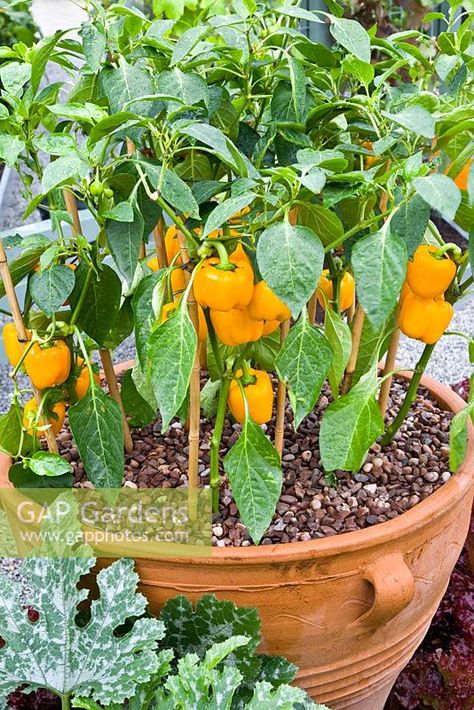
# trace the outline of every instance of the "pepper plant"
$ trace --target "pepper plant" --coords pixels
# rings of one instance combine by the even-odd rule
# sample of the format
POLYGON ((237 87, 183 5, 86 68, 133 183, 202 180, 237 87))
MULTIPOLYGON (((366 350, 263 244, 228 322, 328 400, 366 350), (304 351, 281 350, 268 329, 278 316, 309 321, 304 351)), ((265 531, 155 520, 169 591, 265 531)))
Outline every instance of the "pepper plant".
MULTIPOLYGON (((36 386, 36 415, 22 422, 19 387, 11 411, 0 420, 0 446, 23 463, 12 472, 18 482, 46 470, 64 476, 65 463, 40 451, 34 434, 50 430, 61 416, 53 408, 64 399, 69 405, 69 423, 87 473, 94 486, 120 486, 123 472, 123 438, 128 426, 123 409, 143 426, 159 414, 163 434, 177 415, 189 423, 189 487, 197 487, 201 412, 215 419, 211 444, 210 481, 216 510, 222 469, 227 473, 241 517, 257 543, 272 518, 282 487, 281 463, 287 392, 296 429, 315 406, 326 379, 333 399, 320 424, 320 456, 328 477, 338 470, 358 471, 376 439, 388 445, 405 419, 432 351, 451 320, 453 305, 468 292, 473 280, 466 272, 473 251, 445 243, 430 218, 431 208, 464 227, 473 223, 473 16, 453 0, 445 31, 436 39, 413 30, 383 39, 343 16, 341 7, 333 0, 326 11, 308 12, 295 2, 235 0, 227 14, 214 15, 182 32, 173 19, 151 19, 135 8, 89 2, 90 18, 82 27, 80 42, 59 34, 26 52, 15 46, 3 70, 9 77, 0 142, 16 137, 23 145, 11 159, 25 176, 33 166, 42 186, 26 213, 47 199, 58 238, 28 240, 11 270, 14 283, 28 275, 28 291, 22 314, 28 330, 25 343, 13 340, 15 375, 22 366, 32 374, 32 356, 52 357, 50 351, 69 349, 71 370, 36 386), (397 418, 384 422, 400 329, 426 345, 397 418), (125 377, 121 398, 104 356, 133 331, 137 350, 136 366, 125 377), (59 62, 72 72, 72 90, 53 92, 46 102, 37 82, 39 57, 59 62), (328 23, 334 43, 331 48, 311 40, 300 30, 300 22, 328 23), (221 437, 228 412, 242 427, 237 441, 221 462, 221 437), (104 394, 96 380, 89 353, 99 348, 114 400, 104 394), (86 204, 96 225, 93 239, 84 237, 75 200, 86 204), (274 381, 278 380, 274 442, 261 427, 273 417, 274 381), (22 106, 41 119, 23 132, 22 106), (70 70, 72 57, 83 60, 80 70, 70 70), (377 365, 387 351, 386 365, 380 378, 377 365), (324 313, 324 323, 316 323, 317 303, 324 313), (77 394, 77 379, 85 377, 85 386, 77 394), (201 365, 208 379, 201 391, 201 365)), ((455 430, 453 468, 461 464, 466 418, 455 430)))

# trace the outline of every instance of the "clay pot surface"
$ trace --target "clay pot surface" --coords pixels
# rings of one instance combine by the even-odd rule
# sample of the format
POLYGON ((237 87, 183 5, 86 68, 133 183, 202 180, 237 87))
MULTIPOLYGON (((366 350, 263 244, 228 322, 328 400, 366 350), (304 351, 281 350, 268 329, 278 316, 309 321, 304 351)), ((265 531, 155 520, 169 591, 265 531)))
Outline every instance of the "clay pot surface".
MULTIPOLYGON (((170 597, 183 594, 195 601, 208 592, 242 606, 257 606, 262 622, 262 652, 285 656, 299 667, 297 683, 317 701, 326 704, 333 710, 382 710, 395 680, 420 643, 443 596, 467 535, 474 492, 474 429, 469 430, 468 452, 465 464, 441 489, 398 518, 367 529, 307 542, 239 548, 213 548, 210 558, 164 557, 160 559, 135 561, 141 589, 147 598, 155 614, 170 597)), ((442 407, 457 413, 466 403, 448 387, 424 376, 422 382, 442 407)), ((0 486, 8 480, 8 459, 0 460, 0 486)))

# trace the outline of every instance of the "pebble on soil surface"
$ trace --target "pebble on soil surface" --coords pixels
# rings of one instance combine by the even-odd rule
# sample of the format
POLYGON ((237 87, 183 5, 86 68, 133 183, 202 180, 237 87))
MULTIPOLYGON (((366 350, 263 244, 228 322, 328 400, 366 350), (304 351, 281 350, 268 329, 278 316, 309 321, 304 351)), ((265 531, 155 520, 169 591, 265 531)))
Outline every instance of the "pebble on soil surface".
MULTIPOLYGON (((321 466, 318 446, 320 417, 329 404, 328 391, 323 392, 315 411, 304 420, 297 433, 291 427, 291 413, 288 408, 283 455, 283 488, 274 518, 260 544, 306 541, 362 529, 396 518, 422 501, 450 479, 448 438, 451 414, 442 410, 425 389, 421 389, 409 415, 392 444, 384 449, 377 443, 372 446, 361 470, 355 474, 336 471, 337 484, 333 487, 326 482, 321 466)), ((175 421, 165 436, 161 435, 159 422, 133 433, 135 451, 126 460, 124 484, 128 486, 175 488, 187 485, 187 471, 188 450, 187 435, 181 423, 175 421)), ((248 546, 253 544, 246 528, 241 521, 227 478, 222 472, 219 513, 214 516, 212 543, 216 546, 248 546)), ((79 455, 68 430, 64 429, 58 437, 61 453, 74 467, 76 486, 88 485, 79 455)), ((202 419, 199 467, 200 482, 203 486, 209 484, 209 457, 212 422, 202 419)), ((406 390, 404 382, 396 381, 392 387, 392 396, 387 416, 391 419, 398 410, 406 390)), ((227 421, 223 436, 221 452, 222 458, 239 436, 240 426, 227 421)), ((266 428, 268 436, 273 437, 274 426, 274 420, 266 428)))

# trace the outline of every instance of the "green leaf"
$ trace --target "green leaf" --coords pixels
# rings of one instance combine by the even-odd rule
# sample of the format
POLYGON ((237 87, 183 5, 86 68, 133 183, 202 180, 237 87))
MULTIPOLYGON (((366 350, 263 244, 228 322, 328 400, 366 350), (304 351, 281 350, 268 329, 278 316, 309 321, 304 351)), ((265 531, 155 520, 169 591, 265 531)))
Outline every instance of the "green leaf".
POLYGON ((349 55, 344 58, 343 65, 344 70, 357 79, 358 81, 367 86, 373 81, 375 72, 374 67, 372 64, 362 61, 353 55, 349 55))
POLYGON ((335 40, 343 47, 361 61, 368 64, 371 58, 370 45, 370 38, 368 34, 361 24, 355 20, 347 19, 331 16, 331 20, 330 31, 335 40))
POLYGON ((0 630, 6 643, 0 658, 0 692, 5 695, 15 690, 19 684, 34 689, 48 687, 56 694, 66 696, 83 694, 104 705, 114 702, 122 702, 136 692, 138 685, 147 682, 159 668, 160 659, 156 652, 157 641, 164 635, 163 623, 153 618, 140 618, 132 623, 126 634, 117 634, 116 630, 128 620, 143 616, 147 602, 142 595, 136 593, 138 577, 133 570, 133 560, 120 559, 97 574, 98 597, 91 605, 91 618, 86 625, 78 626, 76 618, 79 606, 84 603, 88 595, 87 588, 79 585, 80 578, 90 574, 96 560, 73 555, 68 558, 28 557, 23 564, 23 570, 29 581, 29 604, 39 611, 39 618, 34 624, 29 621, 22 602, 23 591, 21 583, 3 574, 0 579, 0 630))
POLYGON ((303 21, 308 22, 323 23, 323 20, 317 15, 310 11, 300 7, 292 6, 286 4, 278 8, 278 12, 285 16, 296 18, 303 21))
POLYGON ((103 58, 107 47, 107 41, 104 28, 97 23, 88 22, 83 24, 80 32, 82 39, 84 55, 91 71, 96 75, 101 67, 103 58))
POLYGON ((10 481, 15 488, 31 489, 40 488, 45 488, 50 489, 57 488, 61 489, 72 488, 73 484, 73 477, 72 473, 68 473, 54 477, 48 476, 39 476, 28 467, 25 459, 25 467, 20 463, 11 465, 8 476, 10 481))
MULTIPOLYGON (((9 267, 13 282, 15 286, 22 281, 25 277, 29 275, 39 263, 41 255, 50 244, 49 239, 30 250, 26 251, 18 258, 10 262, 9 267)), ((0 280, 0 298, 5 297, 5 288, 2 280, 0 280)))
POLYGON ((77 104, 73 103, 67 104, 55 104, 46 108, 54 114, 63 117, 71 121, 83 121, 87 123, 93 124, 98 122, 105 118, 107 114, 100 107, 86 101, 85 104, 77 104))
POLYGON ((197 44, 205 38, 212 29, 207 25, 200 25, 202 26, 193 27, 182 34, 175 45, 171 59, 171 66, 181 63, 186 56, 195 48, 197 44))
POLYGON ((326 173, 318 168, 312 168, 301 176, 301 183, 308 189, 315 194, 320 194, 326 183, 326 173))
POLYGON ((190 188, 176 173, 169 169, 165 168, 163 178, 161 184, 161 195, 169 204, 183 212, 188 213, 192 217, 199 219, 199 207, 190 188))
POLYGON ((439 173, 435 173, 426 177, 419 177, 414 179, 413 183, 418 195, 422 198, 433 208, 449 219, 454 220, 461 201, 461 192, 452 179, 439 173))
POLYGON ((31 65, 31 88, 34 93, 37 91, 43 78, 47 64, 50 59, 54 49, 65 33, 65 31, 56 31, 53 35, 44 37, 32 48, 30 57, 31 65))
POLYGON ((20 448, 22 438, 23 416, 23 410, 16 400, 11 405, 8 411, 0 416, 0 451, 14 458, 19 454, 31 449, 33 445, 33 440, 28 434, 24 434, 23 446, 20 448))
POLYGON ((178 659, 192 652, 202 658, 215 642, 219 643, 233 636, 244 635, 250 640, 245 649, 236 650, 228 660, 237 666, 244 678, 252 673, 256 664, 252 657, 261 641, 259 616, 255 608, 237 606, 230 601, 220 601, 213 595, 207 594, 198 599, 194 608, 192 602, 184 596, 176 596, 165 603, 160 615, 160 620, 164 622, 166 633, 161 647, 173 649, 178 659))
POLYGON ((113 258, 119 271, 128 283, 132 283, 138 264, 139 255, 144 233, 144 222, 140 213, 135 210, 133 222, 109 221, 106 226, 106 232, 108 244, 113 258))
POLYGON ((132 369, 126 371, 123 377, 121 389, 121 395, 126 414, 129 416, 130 425, 133 427, 144 427, 151 423, 156 418, 156 412, 142 396, 138 391, 132 376, 132 369))
POLYGON ((18 62, 11 62, 2 66, 0 70, 0 80, 5 91, 16 96, 22 96, 24 85, 31 79, 31 65, 26 63, 22 64, 18 62))
POLYGON ((103 345, 109 333, 114 327, 119 314, 122 291, 122 285, 119 277, 111 267, 103 264, 98 277, 94 272, 91 276, 88 284, 85 283, 87 278, 88 267, 82 264, 76 271, 76 285, 69 299, 73 310, 77 304, 83 289, 85 289, 85 298, 77 322, 78 326, 99 345, 103 345))
POLYGON ((219 395, 221 387, 221 383, 220 379, 215 381, 208 379, 201 391, 201 407, 205 417, 210 419, 216 416, 217 412, 219 395))
POLYGON ((165 283, 163 278, 166 272, 164 270, 151 274, 142 279, 135 290, 132 300, 132 306, 134 314, 135 326, 135 341, 137 350, 138 360, 143 369, 146 365, 146 357, 151 331, 156 319, 153 308, 153 303, 154 293, 156 288, 163 290, 165 283))
POLYGON ((131 335, 134 329, 134 317, 131 302, 131 298, 127 297, 123 301, 116 319, 114 317, 114 324, 112 328, 109 332, 104 342, 104 347, 112 351, 121 345, 125 339, 131 335))
MULTIPOLYGON (((210 160, 207 155, 200 153, 196 150, 191 150, 184 160, 176 165, 174 169, 177 175, 183 180, 192 182, 211 181, 214 174, 214 171, 210 160)), ((195 199, 196 197, 194 190, 193 192, 195 199)), ((219 184, 222 188, 222 183, 219 184)))
POLYGON ((268 336, 262 338, 258 341, 252 344, 249 353, 249 358, 257 362, 262 370, 270 371, 275 369, 275 359, 280 349, 280 328, 277 331, 268 336))
POLYGON ((342 223, 338 216, 327 207, 306 202, 305 204, 298 207, 298 223, 309 227, 319 238, 325 247, 342 236, 344 232, 344 228, 342 223))
POLYGON ((147 374, 150 378, 159 407, 162 419, 162 431, 166 432, 171 421, 180 409, 187 395, 197 347, 197 335, 188 313, 187 304, 183 301, 175 315, 163 323, 151 334, 148 350, 147 374))
POLYGON ((435 135, 435 118, 426 109, 419 105, 415 104, 407 107, 397 114, 386 112, 382 112, 383 115, 403 127, 417 134, 430 139, 433 139, 435 135))
POLYGON ((331 345, 318 328, 310 324, 305 310, 297 323, 291 328, 280 352, 277 356, 275 364, 280 379, 288 385, 290 402, 294 413, 294 426, 296 431, 304 418, 313 410, 319 396, 321 388, 331 366, 333 358, 333 351, 331 345))
POLYGON ((29 287, 31 296, 34 303, 47 315, 51 317, 57 310, 59 310, 74 289, 75 281, 75 272, 67 266, 57 265, 42 271, 35 273, 31 276, 29 287))
POLYGON ((80 401, 69 409, 69 424, 86 472, 90 481, 98 488, 117 488, 121 486, 124 469, 123 430, 122 415, 119 405, 104 393, 97 384, 91 383, 88 392, 80 401))
POLYGON ((229 478, 234 498, 239 509, 242 520, 248 529, 253 540, 257 544, 270 524, 282 490, 282 476, 279 454, 262 430, 257 424, 247 417, 237 442, 227 454, 224 460, 224 468, 229 478))
POLYGON ((303 122, 306 114, 306 76, 304 68, 301 62, 290 56, 288 59, 288 64, 293 97, 293 105, 297 122, 303 122))
POLYGON ((72 473, 72 467, 70 463, 61 456, 43 451, 38 451, 29 459, 28 464, 29 468, 38 476, 53 477, 57 477, 72 473))
POLYGON ((334 354, 328 376, 332 394, 335 400, 339 395, 339 386, 342 381, 346 367, 350 358, 352 347, 352 337, 350 327, 342 316, 332 309, 327 307, 325 314, 325 336, 331 347, 334 354))
POLYGON ((418 195, 416 195, 396 210, 390 222, 390 230, 405 243, 408 253, 408 257, 411 258, 419 245, 422 243, 425 232, 428 227, 430 216, 430 206, 418 195))
POLYGON ((455 415, 451 423, 450 434, 450 469, 454 474, 465 461, 468 441, 468 425, 474 422, 474 401, 471 401, 467 406, 455 415))
POLYGON ((14 167, 20 154, 22 153, 26 146, 24 142, 15 136, 7 134, 0 134, 0 159, 4 161, 9 167, 14 167))
POLYGON ((114 220, 118 222, 123 222, 130 223, 134 222, 135 216, 134 211, 132 205, 128 202, 124 201, 117 204, 111 209, 103 213, 102 216, 110 220, 114 220))
POLYGON ((169 103, 169 110, 173 111, 178 109, 181 104, 188 106, 192 106, 199 103, 207 104, 209 96, 209 91, 206 83, 202 77, 197 74, 191 73, 185 73, 176 67, 172 70, 163 72, 158 76, 157 83, 157 88, 160 93, 169 95, 177 99, 169 103))
POLYGON ((134 113, 140 116, 154 116, 157 102, 142 100, 146 96, 154 95, 154 85, 151 75, 141 66, 129 64, 121 57, 119 67, 102 69, 100 73, 100 80, 105 94, 108 100, 111 114, 118 113, 130 107, 134 113))
POLYGON ((44 170, 42 180, 42 187, 43 193, 47 193, 60 186, 75 180, 79 181, 87 176, 89 172, 89 166, 78 154, 72 154, 57 158, 56 160, 47 164, 44 170))
POLYGON ((295 318, 300 314, 303 308, 313 293, 322 271, 324 256, 324 249, 320 241, 311 229, 301 226, 292 226, 288 221, 270 226, 260 236, 257 246, 257 261, 262 277, 281 300, 287 304, 295 318))
POLYGON ((320 433, 320 444, 321 460, 325 470, 330 471, 341 470, 355 472, 359 471, 366 457, 369 448, 384 431, 383 419, 375 397, 378 387, 375 367, 369 373, 363 376, 350 392, 329 405, 322 418, 320 433))
POLYGON ((35 138, 33 142, 36 148, 50 155, 59 156, 64 156, 69 154, 75 150, 75 143, 73 137, 67 134, 44 134, 35 138))
MULTIPOLYGON (((238 175, 242 177, 248 177, 250 163, 238 150, 231 140, 224 135, 219 129, 204 123, 198 123, 180 128, 181 133, 194 138, 205 145, 213 149, 216 155, 238 175)), ((251 172, 255 174, 255 169, 251 172)))
POLYGON ((395 315, 395 311, 379 329, 374 329, 367 318, 364 319, 356 366, 352 379, 352 384, 356 384, 364 374, 369 371, 375 357, 382 358, 387 351, 391 334, 395 325, 394 321, 395 315))
POLYGON ((388 228, 360 239, 352 246, 351 261, 355 278, 358 298, 370 322, 375 329, 379 328, 392 312, 399 295, 405 279, 408 259, 407 248, 404 242, 396 235, 391 233, 388 228))
POLYGON ((246 207, 252 203, 255 198, 254 193, 247 193, 241 196, 230 198, 218 205, 209 215, 206 222, 202 236, 203 238, 206 237, 225 223, 246 207))

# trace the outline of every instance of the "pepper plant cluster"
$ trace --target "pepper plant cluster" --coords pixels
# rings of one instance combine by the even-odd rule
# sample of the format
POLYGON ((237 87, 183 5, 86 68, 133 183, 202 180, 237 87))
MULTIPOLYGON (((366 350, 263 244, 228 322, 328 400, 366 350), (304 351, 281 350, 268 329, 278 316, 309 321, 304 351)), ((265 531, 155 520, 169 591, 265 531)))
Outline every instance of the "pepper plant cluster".
MULTIPOLYGON (((49 209, 56 239, 8 237, 3 245, 20 247, 22 255, 2 270, 4 289, 13 304, 14 326, 7 325, 3 336, 15 375, 23 368, 30 377, 34 398, 23 411, 23 392, 17 383, 12 409, 0 421, 0 446, 17 460, 10 477, 20 486, 45 475, 71 480, 70 464, 56 455, 54 438, 68 406, 69 423, 88 477, 96 487, 121 485, 125 448, 132 449, 127 412, 142 426, 160 416, 163 434, 177 415, 189 423, 189 487, 197 487, 201 416, 215 419, 211 448, 210 480, 216 509, 222 468, 227 473, 241 517, 257 543, 272 518, 282 487, 281 457, 288 393, 295 429, 314 408, 326 379, 333 395, 320 426, 320 459, 328 475, 338 470, 357 471, 377 438, 389 444, 407 415, 431 352, 451 321, 454 304, 468 293, 473 281, 467 270, 474 251, 445 243, 429 216, 432 208, 465 229, 472 227, 474 194, 473 35, 472 14, 452 0, 445 30, 436 39, 412 29, 383 39, 342 15, 341 6, 330 0, 327 11, 309 12, 290 0, 235 0, 226 14, 204 13, 177 31, 175 19, 150 17, 124 5, 89 3, 90 19, 82 27, 79 41, 61 31, 29 48, 21 43, 1 50, 0 157, 18 170, 30 200, 26 216, 42 203, 49 209), (396 420, 384 423, 400 330, 426 345, 396 420), (138 356, 120 391, 113 372, 111 352, 133 332, 138 356), (236 443, 221 462, 221 437, 227 413, 243 425, 236 443), (300 29, 304 22, 327 24, 334 42, 331 48, 310 39, 300 29), (94 239, 84 237, 77 202, 85 203, 96 224, 94 239), (44 83, 49 61, 57 63, 71 75, 67 83, 44 83), (98 349, 111 396, 103 392, 90 355, 98 349), (13 286, 27 278, 27 296, 20 309, 8 284, 9 274, 13 286), (275 441, 269 440, 263 427, 276 410, 275 441), (49 453, 43 450, 40 436, 48 436, 49 453), (379 363, 386 354, 386 364, 380 376, 379 363)), ((467 412, 453 422, 451 465, 455 470, 465 457, 467 412)))

